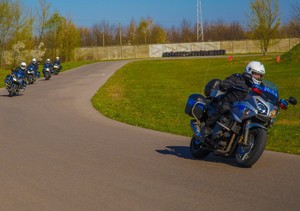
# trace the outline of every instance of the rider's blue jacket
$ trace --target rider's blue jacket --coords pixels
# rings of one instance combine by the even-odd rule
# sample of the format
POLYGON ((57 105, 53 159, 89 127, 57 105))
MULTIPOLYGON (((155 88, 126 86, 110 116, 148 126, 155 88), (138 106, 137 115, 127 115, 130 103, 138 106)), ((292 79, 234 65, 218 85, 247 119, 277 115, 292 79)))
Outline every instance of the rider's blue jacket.
POLYGON ((21 78, 25 78, 26 78, 26 76, 25 71, 27 70, 23 70, 19 67, 12 71, 14 73, 18 73, 19 76, 20 74, 21 78))

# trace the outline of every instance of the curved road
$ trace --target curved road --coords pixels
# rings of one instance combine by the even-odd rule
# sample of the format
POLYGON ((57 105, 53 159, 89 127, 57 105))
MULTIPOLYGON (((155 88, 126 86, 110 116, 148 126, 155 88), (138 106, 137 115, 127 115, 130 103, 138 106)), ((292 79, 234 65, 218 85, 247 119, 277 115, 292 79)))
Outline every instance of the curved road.
POLYGON ((193 159, 189 152, 189 138, 135 127, 108 119, 102 115, 92 107, 90 99, 102 84, 118 69, 128 62, 124 61, 98 63, 85 66, 53 76, 48 82, 42 79, 29 86, 22 96, 8 97, 6 89, 0 89, 0 210, 130 210, 267 210, 300 210, 300 161, 299 156, 266 151, 256 165, 249 169, 237 168, 233 160, 212 156, 203 161, 193 159))

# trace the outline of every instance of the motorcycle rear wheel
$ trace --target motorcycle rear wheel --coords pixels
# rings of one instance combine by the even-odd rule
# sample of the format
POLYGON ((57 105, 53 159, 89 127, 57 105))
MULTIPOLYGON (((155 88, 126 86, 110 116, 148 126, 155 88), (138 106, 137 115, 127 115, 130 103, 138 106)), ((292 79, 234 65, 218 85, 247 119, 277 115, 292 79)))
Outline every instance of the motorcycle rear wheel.
POLYGON ((250 129, 247 143, 248 142, 247 146, 243 145, 242 144, 238 146, 237 152, 235 157, 237 164, 241 167, 249 168, 250 167, 257 162, 258 159, 260 158, 264 151, 267 140, 267 132, 265 129, 261 128, 252 128, 254 129, 250 129))
POLYGON ((197 159, 202 159, 209 155, 210 151, 206 149, 204 149, 205 144, 198 141, 195 136, 193 136, 190 143, 190 151, 194 158, 195 157, 197 159))

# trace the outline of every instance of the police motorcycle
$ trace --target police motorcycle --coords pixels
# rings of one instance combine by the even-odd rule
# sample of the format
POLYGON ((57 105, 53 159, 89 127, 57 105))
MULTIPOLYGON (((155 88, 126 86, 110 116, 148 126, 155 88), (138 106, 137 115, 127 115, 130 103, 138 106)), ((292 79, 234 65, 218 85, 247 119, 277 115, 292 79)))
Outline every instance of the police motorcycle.
POLYGON ((25 73, 22 71, 14 71, 12 68, 12 73, 9 75, 7 75, 4 81, 5 85, 10 97, 17 95, 19 95, 19 93, 25 91, 25 90, 27 83, 25 73))
POLYGON ((58 75, 58 74, 62 68, 62 67, 58 62, 54 62, 53 67, 53 71, 54 75, 58 75))
POLYGON ((190 153, 197 159, 203 159, 211 153, 224 157, 230 158, 234 158, 238 166, 247 168, 256 163, 263 153, 267 140, 267 131, 274 123, 276 118, 279 113, 280 109, 286 110, 289 104, 296 105, 297 101, 293 96, 286 99, 279 99, 278 91, 278 87, 270 81, 264 80, 264 83, 260 85, 253 85, 249 91, 236 86, 231 88, 246 92, 247 96, 244 100, 235 102, 230 108, 225 108, 223 115, 219 118, 214 126, 210 135, 206 137, 204 141, 200 139, 201 135, 201 129, 205 129, 205 124, 206 120, 216 107, 214 103, 226 93, 220 90, 219 85, 221 80, 217 79, 213 79, 205 86, 205 96, 198 94, 194 94, 190 95, 187 101, 185 109, 185 113, 192 117, 190 121, 190 126, 193 132, 190 144, 190 153))
POLYGON ((43 72, 45 79, 45 80, 49 80, 50 79, 53 72, 53 68, 50 62, 46 63, 45 63, 43 68, 43 72))
POLYGON ((26 76, 27 78, 28 84, 33 84, 39 77, 40 79, 40 74, 37 70, 35 66, 31 63, 27 68, 26 76))

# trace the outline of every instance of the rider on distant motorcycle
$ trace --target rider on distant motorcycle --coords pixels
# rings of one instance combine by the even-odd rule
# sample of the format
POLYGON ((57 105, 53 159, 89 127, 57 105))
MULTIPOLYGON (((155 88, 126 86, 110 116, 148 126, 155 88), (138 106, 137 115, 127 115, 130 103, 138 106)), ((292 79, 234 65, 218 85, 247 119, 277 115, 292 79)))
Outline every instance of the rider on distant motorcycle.
POLYGON ((26 67, 27 67, 25 62, 21 62, 20 67, 18 67, 14 70, 12 70, 12 73, 19 73, 20 76, 21 74, 21 76, 23 80, 22 79, 22 84, 21 89, 25 90, 27 84, 26 77, 26 67))
POLYGON ((28 69, 31 65, 33 67, 37 78, 41 77, 40 76, 40 74, 38 70, 39 66, 38 62, 37 62, 36 58, 33 58, 31 62, 28 66, 28 69))
POLYGON ((44 69, 45 70, 46 68, 50 68, 51 72, 52 71, 53 65, 51 63, 49 58, 45 60, 47 61, 44 63, 43 70, 43 74, 45 75, 44 69))
POLYGON ((58 57, 57 56, 54 62, 55 63, 59 65, 60 67, 61 61, 60 63, 60 58, 58 57))
POLYGON ((62 69, 61 62, 59 57, 56 57, 53 63, 53 66, 56 65, 60 66, 59 67, 58 71, 60 71, 62 69))
POLYGON ((37 58, 33 58, 30 64, 28 65, 33 65, 36 71, 38 70, 39 65, 36 59, 37 58))
POLYGON ((215 123, 219 118, 223 114, 227 111, 229 111, 233 102, 238 101, 244 99, 247 95, 247 93, 236 89, 232 89, 233 85, 234 86, 240 87, 247 90, 254 84, 260 85, 263 80, 263 77, 265 73, 265 69, 264 65, 260 62, 256 61, 252 61, 247 64, 243 74, 238 73, 230 75, 224 80, 219 84, 220 90, 226 92, 222 98, 216 103, 216 108, 213 113, 209 114, 208 118, 206 122, 206 126, 202 128, 200 132, 201 136, 199 139, 204 141, 206 137, 210 134, 215 123))

